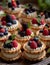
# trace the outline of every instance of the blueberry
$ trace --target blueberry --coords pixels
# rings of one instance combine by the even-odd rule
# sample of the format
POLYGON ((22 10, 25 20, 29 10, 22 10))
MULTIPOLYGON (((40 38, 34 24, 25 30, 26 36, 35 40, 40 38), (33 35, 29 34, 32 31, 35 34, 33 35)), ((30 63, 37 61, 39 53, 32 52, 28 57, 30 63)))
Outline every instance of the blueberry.
POLYGON ((31 43, 31 42, 30 40, 28 43, 29 47, 31 43))
POLYGON ((3 35, 4 37, 4 33, 0 33, 1 38, 3 35))
POLYGON ((29 14, 29 11, 25 11, 26 14, 29 14))
POLYGON ((10 9, 12 6, 12 5, 9 1, 8 6, 10 9))
POLYGON ((4 26, 0 25, 0 29, 4 28, 2 27, 4 26))
POLYGON ((11 49, 12 48, 12 44, 10 43, 5 43, 4 46, 4 48, 10 48, 11 49))
POLYGON ((43 45, 40 43, 39 42, 38 47, 41 47, 43 45))
POLYGON ((12 40, 12 36, 9 36, 9 40, 12 40))
POLYGON ((25 31, 28 27, 28 24, 27 23, 23 23, 22 25, 25 31))
POLYGON ((47 23, 45 26, 49 27, 49 25, 47 23))
POLYGON ((6 20, 7 24, 8 22, 12 22, 13 21, 10 15, 7 14, 6 16, 6 20))
POLYGON ((8 35, 8 31, 6 31, 5 30, 4 35, 8 35))
POLYGON ((5 31, 8 31, 8 28, 5 28, 5 31))
POLYGON ((14 10, 14 7, 12 7, 12 10, 14 10))
POLYGON ((21 3, 17 0, 16 3, 18 5, 21 3))
POLYGON ((14 20, 13 19, 12 24, 16 24, 16 20, 14 20))
POLYGON ((42 25, 40 24, 42 23, 38 23, 38 26, 42 25))
POLYGON ((34 8, 32 8, 31 11, 34 12, 37 10, 34 8))
POLYGON ((43 30, 38 31, 41 33, 43 33, 43 30))
POLYGON ((11 23, 7 23, 7 26, 11 26, 13 24, 11 23))
POLYGON ((22 37, 26 36, 26 35, 25 31, 19 31, 18 34, 22 37))
POLYGON ((39 39, 38 37, 35 37, 33 40, 37 42, 39 39))

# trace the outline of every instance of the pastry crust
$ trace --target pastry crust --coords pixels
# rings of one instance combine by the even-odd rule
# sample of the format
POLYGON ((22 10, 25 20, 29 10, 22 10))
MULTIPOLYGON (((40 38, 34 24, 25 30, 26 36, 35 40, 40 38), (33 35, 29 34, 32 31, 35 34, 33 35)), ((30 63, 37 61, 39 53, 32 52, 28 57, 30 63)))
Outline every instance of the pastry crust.
POLYGON ((26 55, 25 56, 25 52, 23 52, 23 57, 28 60, 33 61, 37 61, 38 59, 38 61, 43 59, 46 55, 46 51, 44 51, 43 55, 41 57, 35 58, 31 58, 26 55))

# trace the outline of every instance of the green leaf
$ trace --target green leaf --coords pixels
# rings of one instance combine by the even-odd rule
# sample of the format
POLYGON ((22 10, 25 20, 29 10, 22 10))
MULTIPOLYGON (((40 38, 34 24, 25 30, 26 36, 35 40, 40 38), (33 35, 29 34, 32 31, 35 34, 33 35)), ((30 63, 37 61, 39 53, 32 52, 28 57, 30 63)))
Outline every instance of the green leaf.
POLYGON ((37 18, 37 22, 40 23, 40 18, 37 18))
POLYGON ((8 40, 7 39, 6 44, 8 44, 12 42, 12 40, 8 40))
POLYGON ((23 8, 29 8, 27 4, 23 6, 25 7, 23 8))
POLYGON ((2 14, 0 15, 2 16, 6 16, 6 13, 2 14))
POLYGON ((29 29, 31 25, 29 21, 28 23, 28 27, 29 29))
POLYGON ((47 51, 47 53, 50 53, 50 47, 47 51))
POLYGON ((15 39, 16 35, 12 35, 12 40, 15 39))

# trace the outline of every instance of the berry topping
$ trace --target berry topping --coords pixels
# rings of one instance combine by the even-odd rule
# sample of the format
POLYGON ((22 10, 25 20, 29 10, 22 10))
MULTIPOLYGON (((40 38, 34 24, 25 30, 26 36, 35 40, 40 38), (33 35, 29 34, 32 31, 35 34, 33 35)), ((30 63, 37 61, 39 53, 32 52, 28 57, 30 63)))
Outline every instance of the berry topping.
POLYGON ((12 43, 13 47, 17 47, 18 45, 16 40, 13 40, 12 43))
POLYGON ((12 3, 9 2, 8 5, 9 9, 10 8, 12 7, 12 3))
POLYGON ((15 15, 11 15, 12 20, 16 20, 16 19, 15 15))
POLYGON ((4 27, 0 25, 0 29, 2 29, 4 27))
POLYGON ((38 19, 34 18, 33 17, 32 24, 37 24, 37 20, 38 19))
POLYGON ((35 49, 37 48, 37 43, 34 41, 32 41, 30 45, 30 48, 35 49))
POLYGON ((49 33, 48 29, 44 29, 43 31, 43 35, 48 35, 49 33))
POLYGON ((18 1, 16 1, 16 4, 19 5, 21 3, 18 1))
POLYGON ((2 21, 2 25, 6 25, 6 21, 2 21))
POLYGON ((13 7, 17 7, 17 6, 16 2, 12 1, 12 5, 13 7))
POLYGON ((42 44, 39 42, 37 42, 38 47, 42 47, 42 44))
POLYGON ((5 29, 3 27, 1 30, 0 28, 0 32, 4 33, 5 31, 5 29))
POLYGON ((43 33, 43 30, 38 31, 41 33, 43 33))
POLYGON ((11 26, 13 24, 11 23, 7 23, 7 26, 11 26))
POLYGON ((14 21, 13 19, 12 24, 16 24, 17 23, 15 19, 14 21))
POLYGON ((5 21, 6 19, 6 17, 2 17, 1 20, 1 21, 5 21))
POLYGON ((26 30, 26 35, 31 35, 32 31, 29 29, 26 30))
POLYGON ((3 35, 4 37, 4 33, 0 33, 1 38, 3 35))
POLYGON ((33 40, 36 42, 38 42, 39 38, 37 37, 36 36, 33 40))
POLYGON ((41 23, 43 26, 45 22, 42 18, 41 23))
POLYGON ((4 35, 8 35, 8 31, 6 31, 5 30, 4 35))

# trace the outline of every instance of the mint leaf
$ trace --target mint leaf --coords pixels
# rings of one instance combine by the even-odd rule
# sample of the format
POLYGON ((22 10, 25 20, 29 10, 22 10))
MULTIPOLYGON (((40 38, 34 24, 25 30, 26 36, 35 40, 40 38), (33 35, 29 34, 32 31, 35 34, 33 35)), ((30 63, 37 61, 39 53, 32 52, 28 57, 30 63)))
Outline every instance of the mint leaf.
POLYGON ((40 23, 40 18, 37 18, 37 22, 40 23))
POLYGON ((50 47, 47 51, 47 53, 50 53, 50 47))
POLYGON ((12 41, 13 40, 9 40, 4 43, 8 44, 12 42, 12 41))
POLYGON ((30 26, 30 22, 26 23, 28 24, 28 28, 30 28, 31 24, 30 26))
POLYGON ((15 39, 16 35, 12 35, 12 40, 15 39))

